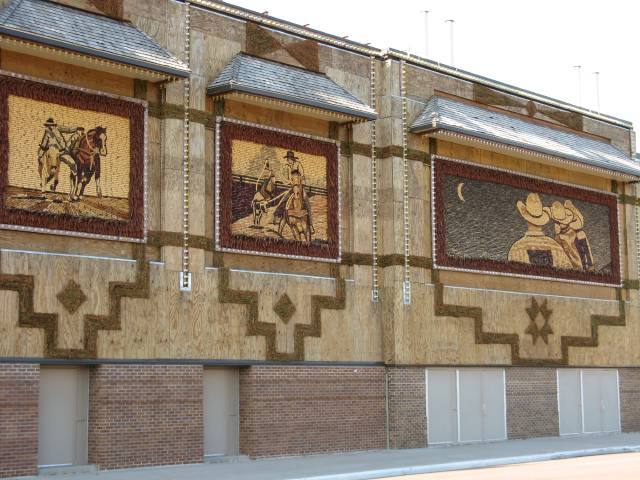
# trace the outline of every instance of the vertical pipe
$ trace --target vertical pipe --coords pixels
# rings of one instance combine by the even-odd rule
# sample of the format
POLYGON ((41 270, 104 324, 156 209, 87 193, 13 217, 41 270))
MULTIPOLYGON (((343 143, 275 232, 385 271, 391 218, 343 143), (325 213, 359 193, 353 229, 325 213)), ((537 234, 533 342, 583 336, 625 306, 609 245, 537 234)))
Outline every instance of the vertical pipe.
POLYGON ((600 84, 599 80, 600 72, 597 71, 593 73, 595 77, 596 100, 596 104, 597 112, 600 113, 600 84))
POLYGON ((425 22, 424 26, 425 40, 425 58, 428 58, 429 54, 429 12, 428 10, 424 10, 424 18, 425 22))
POLYGON ((454 21, 453 19, 449 19, 444 22, 449 23, 450 49, 450 65, 454 67, 454 21))
POLYGON ((389 409, 389 377, 388 372, 385 368, 385 413, 386 445, 386 449, 389 450, 390 448, 390 440, 389 409))
POLYGON ((575 65, 574 68, 575 68, 577 72, 578 90, 578 105, 581 106, 582 104, 582 89, 581 70, 582 66, 580 65, 575 65))

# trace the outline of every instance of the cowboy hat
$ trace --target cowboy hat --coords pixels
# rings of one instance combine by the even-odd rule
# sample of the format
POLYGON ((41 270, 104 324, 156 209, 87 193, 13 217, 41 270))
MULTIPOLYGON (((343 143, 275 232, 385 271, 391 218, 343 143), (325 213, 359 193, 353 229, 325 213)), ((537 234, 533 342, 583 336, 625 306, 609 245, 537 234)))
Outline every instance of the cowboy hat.
POLYGON ((526 200, 526 203, 519 200, 517 201, 516 206, 519 212, 526 221, 537 226, 542 226, 548 223, 550 217, 548 212, 548 208, 545 209, 542 205, 539 195, 536 193, 529 193, 526 200))
POLYGON ((551 206, 551 208, 545 207, 543 208, 550 216, 554 221, 560 224, 565 225, 569 224, 574 221, 574 216, 572 211, 566 208, 563 204, 558 201, 554 201, 551 206))
POLYGON ((43 125, 43 126, 48 127, 48 126, 52 126, 56 127, 57 125, 57 124, 53 119, 52 117, 51 117, 47 119, 47 120, 43 125))
POLYGON ((584 217, 580 211, 575 207, 571 200, 565 200, 564 204, 565 210, 572 212, 573 221, 568 225, 572 228, 576 230, 580 229, 584 227, 584 217))
POLYGON ((283 158, 288 159, 298 160, 299 158, 295 156, 294 152, 291 150, 289 150, 283 158))

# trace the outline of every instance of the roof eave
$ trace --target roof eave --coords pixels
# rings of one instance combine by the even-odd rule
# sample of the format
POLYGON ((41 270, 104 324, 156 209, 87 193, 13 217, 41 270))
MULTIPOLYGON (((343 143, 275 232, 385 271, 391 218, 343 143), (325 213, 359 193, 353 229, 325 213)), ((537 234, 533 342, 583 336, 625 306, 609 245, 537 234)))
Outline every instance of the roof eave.
POLYGON ((515 148, 536 155, 540 155, 563 162, 568 162, 582 168, 604 172, 633 181, 640 180, 640 164, 635 173, 624 170, 620 170, 590 165, 580 160, 573 158, 559 155, 552 152, 541 149, 534 149, 526 147, 494 137, 477 135, 472 134, 464 130, 446 126, 437 126, 435 127, 423 125, 419 126, 412 130, 412 133, 421 134, 436 134, 441 132, 458 134, 473 139, 480 141, 489 142, 499 147, 510 148, 515 148))
POLYGON ((133 66, 139 68, 156 72, 161 73, 170 77, 185 78, 190 75, 190 70, 174 68, 167 66, 143 61, 125 56, 112 54, 104 51, 93 49, 43 36, 33 34, 19 30, 10 28, 0 25, 0 34, 28 41, 45 45, 51 47, 58 48, 93 57, 97 57, 106 60, 133 66))
POLYGON ((207 87, 207 94, 211 96, 220 95, 228 93, 239 92, 282 101, 315 108, 331 112, 334 112, 370 121, 378 118, 377 113, 372 111, 370 112, 334 106, 329 106, 320 102, 306 101, 302 101, 298 98, 287 95, 275 94, 250 87, 233 82, 229 82, 221 85, 211 86, 207 87))

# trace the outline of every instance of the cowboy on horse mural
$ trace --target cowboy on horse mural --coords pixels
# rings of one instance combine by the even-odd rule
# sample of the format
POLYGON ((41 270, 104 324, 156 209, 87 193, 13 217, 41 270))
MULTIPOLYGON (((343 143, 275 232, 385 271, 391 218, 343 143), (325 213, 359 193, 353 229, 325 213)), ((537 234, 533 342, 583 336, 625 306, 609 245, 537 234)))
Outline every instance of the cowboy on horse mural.
POLYGON ((290 211, 297 194, 299 195, 307 215, 309 232, 311 234, 315 233, 313 222, 312 212, 305 188, 306 186, 306 180, 303 167, 298 157, 296 157, 293 151, 289 150, 283 158, 287 161, 283 169, 283 175, 287 184, 291 186, 290 192, 286 195, 285 212, 290 211))
POLYGON ((295 156, 294 152, 289 150, 283 158, 286 162, 282 170, 283 182, 276 182, 276 176, 268 159, 265 163, 263 169, 256 182, 256 191, 252 200, 253 223, 254 227, 260 228, 262 218, 268 211, 271 205, 275 204, 271 223, 278 226, 277 234, 282 238, 284 227, 288 225, 294 240, 311 242, 311 237, 315 232, 311 207, 306 191, 306 181, 303 167, 299 158, 295 156), (276 195, 276 190, 279 186, 284 186, 286 190, 276 195))

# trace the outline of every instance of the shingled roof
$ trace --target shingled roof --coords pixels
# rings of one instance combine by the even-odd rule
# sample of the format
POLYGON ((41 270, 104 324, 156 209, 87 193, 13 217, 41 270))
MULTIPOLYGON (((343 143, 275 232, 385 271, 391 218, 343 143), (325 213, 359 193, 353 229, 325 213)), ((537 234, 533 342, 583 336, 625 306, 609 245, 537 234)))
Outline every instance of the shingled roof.
POLYGON ((231 92, 241 92, 285 101, 349 115, 355 117, 371 120, 377 118, 375 110, 359 100, 352 94, 323 74, 314 72, 268 60, 251 56, 239 52, 208 87, 207 91, 211 96, 231 92))
POLYGON ((434 95, 429 100, 423 111, 410 127, 412 133, 418 133, 441 130, 454 132, 477 138, 524 149, 530 151, 574 161, 590 166, 614 172, 640 177, 640 165, 621 150, 605 141, 565 130, 518 118, 507 113, 503 113, 442 96, 434 95))
POLYGON ((111 18, 42 0, 12 0, 4 9, 0 10, 0 34, 51 46, 163 73, 178 77, 186 77, 189 73, 188 66, 158 44, 149 36, 128 22, 120 21, 111 18))

